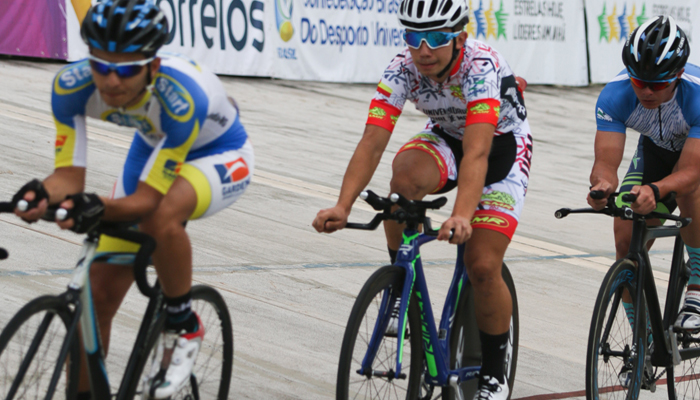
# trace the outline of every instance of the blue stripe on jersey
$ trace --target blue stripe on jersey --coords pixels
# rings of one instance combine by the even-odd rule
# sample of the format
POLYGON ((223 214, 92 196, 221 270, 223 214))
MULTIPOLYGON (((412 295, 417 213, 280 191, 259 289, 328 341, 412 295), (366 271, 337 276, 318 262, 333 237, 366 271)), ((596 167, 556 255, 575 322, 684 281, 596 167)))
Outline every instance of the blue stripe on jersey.
POLYGON ((163 148, 177 148, 188 140, 193 133, 195 121, 199 121, 200 129, 204 123, 208 110, 209 100, 202 88, 189 76, 173 68, 161 66, 155 84, 155 92, 162 106, 161 119, 161 129, 168 134, 163 148))
POLYGON ((210 155, 222 153, 231 150, 236 150, 242 147, 245 143, 248 136, 237 115, 236 119, 229 129, 222 135, 216 139, 200 148, 190 152, 187 157, 187 161, 202 158, 210 155))
MULTIPOLYGON (((629 78, 620 80, 622 73, 612 81, 608 83, 600 93, 596 106, 596 117, 597 129, 600 131, 607 131, 625 133, 626 129, 625 123, 636 107, 638 103, 636 96, 632 88, 629 78)), ((626 71, 623 72, 626 77, 626 71)))
POLYGON ((136 133, 133 140, 126 159, 123 172, 123 186, 127 196, 133 194, 136 190, 140 176, 154 148, 149 145, 138 133, 136 133))
POLYGON ((96 88, 93 81, 91 69, 87 60, 82 60, 71 64, 63 68, 59 71, 54 79, 51 98, 52 110, 56 119, 61 123, 75 129, 73 118, 77 115, 84 115, 87 101, 94 92, 96 88))

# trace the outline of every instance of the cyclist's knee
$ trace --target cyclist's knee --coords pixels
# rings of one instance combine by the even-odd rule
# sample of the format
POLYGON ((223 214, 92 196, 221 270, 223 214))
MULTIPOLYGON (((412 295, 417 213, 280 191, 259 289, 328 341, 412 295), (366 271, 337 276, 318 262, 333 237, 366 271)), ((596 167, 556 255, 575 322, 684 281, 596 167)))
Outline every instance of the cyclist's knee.
POLYGON ((502 261, 483 257, 478 258, 471 260, 465 260, 468 275, 473 287, 477 290, 482 291, 490 291, 490 289, 498 285, 503 281, 501 273, 502 261))
POLYGON ((141 224, 141 229, 146 233, 154 237, 158 241, 159 241, 181 234, 184 230, 183 222, 173 217, 166 212, 157 212, 144 220, 141 224))

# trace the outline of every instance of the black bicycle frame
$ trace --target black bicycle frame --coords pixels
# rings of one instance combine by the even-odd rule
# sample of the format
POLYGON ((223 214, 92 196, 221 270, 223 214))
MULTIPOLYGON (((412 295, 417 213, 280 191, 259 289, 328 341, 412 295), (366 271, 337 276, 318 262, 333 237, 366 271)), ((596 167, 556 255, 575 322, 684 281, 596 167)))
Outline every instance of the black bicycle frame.
MULTIPOLYGON (((646 299, 647 310, 656 347, 652 355, 651 362, 653 366, 668 367, 672 361, 674 347, 670 341, 676 336, 672 331, 676 313, 680 305, 679 283, 684 272, 684 250, 679 228, 675 226, 667 226, 647 227, 645 219, 635 214, 633 221, 633 233, 628 258, 638 263, 637 284, 638 291, 636 300, 638 305, 646 299), (676 236, 673 253, 665 307, 663 315, 661 313, 660 304, 647 249, 647 243, 653 239, 676 236)), ((700 348, 679 349, 680 359, 687 359, 700 357, 700 348)), ((635 321, 645 320, 647 316, 635 315, 635 321)), ((634 330, 634 343, 638 343, 638 330, 634 330)), ((638 310, 634 310, 636 315, 638 310)))

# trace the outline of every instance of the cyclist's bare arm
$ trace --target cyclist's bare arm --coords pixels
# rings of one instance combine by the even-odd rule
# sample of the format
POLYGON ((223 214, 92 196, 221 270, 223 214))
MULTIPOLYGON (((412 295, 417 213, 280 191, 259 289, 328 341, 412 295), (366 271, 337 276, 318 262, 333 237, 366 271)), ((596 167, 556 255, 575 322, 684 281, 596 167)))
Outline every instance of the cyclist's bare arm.
POLYGON ((354 202, 360 193, 369 183, 381 159, 383 153, 389 141, 391 134, 387 129, 374 125, 368 124, 360 141, 351 159, 345 173, 338 201, 335 207, 319 211, 313 223, 314 228, 319 232, 330 233, 344 227, 354 202))
MULTIPOLYGON (((84 190, 85 176, 85 168, 81 167, 62 167, 57 169, 43 181, 43 185, 50 197, 49 200, 43 200, 34 208, 23 212, 16 209, 14 213, 26 221, 35 221, 45 214, 49 204, 57 204, 69 195, 82 192, 84 190)), ((29 202, 35 200, 35 194, 32 190, 25 194, 24 199, 29 202)))
POLYGON ((607 203, 607 196, 613 192, 617 187, 619 183, 617 172, 623 157, 626 135, 618 132, 602 131, 598 130, 595 139, 595 158, 590 177, 591 189, 605 192, 605 199, 592 199, 589 194, 587 199, 588 203, 595 209, 603 209, 607 203))
POLYGON ((488 159, 494 135, 495 126, 488 123, 477 123, 466 126, 462 142, 464 154, 458 173, 457 195, 451 217, 442 225, 437 239, 442 240, 450 240, 450 243, 458 244, 466 242, 471 235, 472 230, 470 224, 474 213, 478 206, 482 193, 488 168, 488 159), (451 229, 455 231, 453 237, 449 239, 451 229))

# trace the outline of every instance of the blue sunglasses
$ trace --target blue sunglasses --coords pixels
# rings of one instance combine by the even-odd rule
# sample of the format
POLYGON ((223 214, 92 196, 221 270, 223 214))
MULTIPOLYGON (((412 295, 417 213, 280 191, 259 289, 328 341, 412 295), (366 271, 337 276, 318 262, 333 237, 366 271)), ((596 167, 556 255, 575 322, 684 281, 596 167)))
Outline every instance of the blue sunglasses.
POLYGON ((436 49, 442 47, 447 46, 451 40, 458 36, 462 32, 427 31, 429 32, 404 32, 403 38, 409 47, 417 49, 421 46, 421 42, 425 41, 428 47, 432 49, 436 49))
POLYGON ((154 57, 143 60, 118 63, 111 63, 91 55, 88 58, 90 62, 92 69, 101 75, 107 76, 113 71, 121 78, 127 78, 132 77, 141 72, 144 66, 152 62, 156 58, 154 57))

